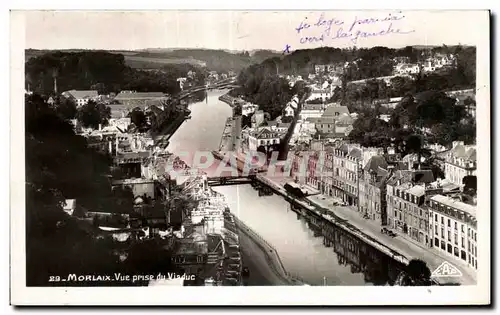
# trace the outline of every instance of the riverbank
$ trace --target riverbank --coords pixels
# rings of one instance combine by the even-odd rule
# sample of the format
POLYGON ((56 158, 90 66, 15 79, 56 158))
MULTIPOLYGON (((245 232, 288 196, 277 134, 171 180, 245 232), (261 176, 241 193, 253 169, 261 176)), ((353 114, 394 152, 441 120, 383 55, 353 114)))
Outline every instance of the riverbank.
POLYGON ((168 146, 170 138, 172 137, 185 120, 189 119, 190 110, 186 109, 178 113, 177 117, 169 124, 163 128, 162 129, 158 134, 154 136, 155 138, 159 135, 159 139, 155 139, 155 145, 159 145, 163 148, 166 148, 168 146))
POLYGON ((232 107, 238 105, 244 104, 247 103, 239 98, 236 98, 229 95, 229 93, 227 93, 219 97, 219 100, 225 103, 226 103, 232 107))
MULTIPOLYGON (((373 221, 363 219, 354 207, 346 206, 333 206, 333 202, 337 199, 322 195, 307 196, 303 202, 295 199, 293 203, 301 206, 313 215, 324 219, 330 222, 354 235, 373 247, 397 261, 406 265, 413 259, 421 259, 425 261, 432 272, 436 269, 444 262, 451 261, 462 273, 462 277, 450 277, 436 278, 435 281, 440 284, 445 285, 451 283, 465 285, 475 285, 477 282, 475 275, 464 266, 443 255, 421 246, 400 236, 394 238, 381 233, 380 230, 380 225, 373 221)), ((283 186, 286 182, 293 181, 291 177, 281 176, 274 178, 270 178, 262 174, 258 174, 255 178, 289 200, 290 198, 283 186)))
MULTIPOLYGON (((320 194, 314 196, 310 196, 300 200, 289 195, 283 186, 288 182, 294 181, 293 179, 285 174, 275 174, 271 177, 265 173, 261 173, 256 175, 256 180, 270 188, 289 202, 303 209, 312 216, 319 218, 337 226, 357 237, 367 244, 390 257, 396 261, 406 265, 413 259, 421 259, 425 261, 432 272, 436 269, 444 262, 450 262, 458 268, 462 273, 462 277, 452 277, 434 278, 435 282, 442 284, 448 284, 475 285, 477 282, 475 274, 468 269, 468 267, 428 248, 423 247, 400 236, 393 238, 380 232, 381 226, 374 221, 363 219, 354 207, 346 206, 333 206, 335 199, 331 197, 320 194)), ((244 163, 239 156, 236 156, 237 167, 240 172, 244 163)), ((224 155, 220 153, 214 155, 219 159, 223 158, 224 155)), ((225 152, 224 154, 235 154, 232 152, 225 152)))
MULTIPOLYGON (((269 281, 271 285, 304 285, 304 282, 296 277, 287 272, 276 249, 263 238, 235 216, 233 216, 239 234, 243 252, 250 251, 245 255, 247 260, 251 260, 253 265, 258 268, 258 272, 262 274, 269 281)), ((251 274, 255 270, 250 270, 251 274)))

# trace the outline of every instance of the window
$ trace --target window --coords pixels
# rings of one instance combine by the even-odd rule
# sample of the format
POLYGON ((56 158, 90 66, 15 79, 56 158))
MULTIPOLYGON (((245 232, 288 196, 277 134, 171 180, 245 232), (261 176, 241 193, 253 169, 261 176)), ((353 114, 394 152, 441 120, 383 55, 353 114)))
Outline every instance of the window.
POLYGON ((457 222, 454 222, 454 229, 457 230, 458 229, 457 222))
POLYGON ((438 227, 439 226, 435 225, 435 233, 438 234, 438 227))
POLYGON ((451 254, 453 253, 452 250, 452 245, 451 244, 447 244, 447 252, 451 254))
POLYGON ((448 227, 451 227, 451 220, 449 219, 448 218, 447 223, 448 227))
POLYGON ((441 241, 441 248, 442 250, 446 250, 445 243, 444 241, 441 241))
POLYGON ((470 237, 470 228, 468 228, 467 232, 467 236, 470 237))
POLYGON ((462 223, 461 225, 461 232, 464 233, 465 233, 465 227, 462 223))
POLYGON ((455 245, 458 245, 458 235, 456 234, 454 234, 454 237, 455 245))
POLYGON ((441 224, 444 224, 444 217, 441 217, 441 224))
POLYGON ((476 240, 477 233, 474 233, 474 241, 477 241, 477 238, 476 240))
POLYGON ((439 242, 438 238, 435 238, 434 241, 435 247, 439 247, 439 242))
POLYGON ((199 255, 197 257, 197 263, 202 263, 203 261, 203 257, 199 255))
POLYGON ((465 248, 465 244, 464 237, 461 237, 461 247, 464 248, 465 248))
POLYGON ((466 252, 462 250, 461 253, 461 259, 465 261, 466 261, 466 252))
POLYGON ((448 241, 451 241, 451 231, 447 231, 448 237, 448 241))
POLYGON ((441 238, 444 238, 444 229, 445 228, 441 227, 441 238))
POLYGON ((454 255, 457 257, 459 257, 459 251, 457 247, 454 247, 454 255))
POLYGON ((438 220, 438 217, 436 213, 435 215, 435 222, 439 221, 438 220))

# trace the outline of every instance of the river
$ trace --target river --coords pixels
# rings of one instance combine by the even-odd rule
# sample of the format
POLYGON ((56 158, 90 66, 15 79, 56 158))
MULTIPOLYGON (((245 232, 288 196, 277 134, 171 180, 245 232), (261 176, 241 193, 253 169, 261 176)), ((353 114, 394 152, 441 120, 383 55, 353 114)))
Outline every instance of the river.
MULTIPOLYGON (((239 218, 276 248, 287 271, 297 277, 312 285, 368 285, 372 284, 383 285, 393 282, 398 273, 398 265, 385 255, 340 229, 335 228, 335 239, 339 239, 330 247, 326 247, 321 232, 315 231, 304 217, 297 214, 290 209, 290 204, 281 197, 277 195, 259 197, 258 191, 249 185, 215 187, 215 190, 225 195, 229 203, 231 211, 239 218)), ((225 103, 218 100, 219 96, 225 94, 227 90, 209 91, 207 100, 189 105, 191 112, 191 119, 184 122, 170 140, 168 151, 176 154, 184 152, 193 152, 197 150, 209 151, 218 149, 222 132, 227 118, 232 115, 232 109, 225 103)))

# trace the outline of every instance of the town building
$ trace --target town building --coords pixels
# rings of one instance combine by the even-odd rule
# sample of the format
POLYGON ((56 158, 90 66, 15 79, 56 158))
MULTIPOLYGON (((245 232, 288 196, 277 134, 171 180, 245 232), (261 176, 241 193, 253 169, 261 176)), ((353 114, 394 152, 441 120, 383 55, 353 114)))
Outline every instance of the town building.
POLYGON ((160 200, 166 195, 162 192, 161 185, 157 181, 149 179, 139 178, 127 178, 129 179, 117 180, 112 180, 112 186, 115 187, 119 186, 122 187, 128 187, 132 190, 134 197, 146 197, 150 198, 154 200, 160 200))
POLYGON ((387 180, 387 222, 389 227, 397 230, 402 236, 407 237, 424 245, 430 247, 431 243, 428 226, 429 215, 426 205, 426 198, 434 194, 442 193, 442 189, 437 181, 434 186, 429 184, 434 183, 434 176, 431 170, 398 170, 387 180))
POLYGON ((323 114, 325 110, 325 105, 321 104, 303 104, 301 112, 300 110, 299 119, 303 121, 304 121, 309 118, 320 118, 323 114))
POLYGON ((97 101, 98 99, 98 92, 95 90, 70 90, 62 93, 62 97, 63 96, 74 101, 77 107, 80 107, 86 104, 90 101, 97 101))
POLYGON ((259 109, 259 106, 254 104, 248 103, 241 105, 241 113, 243 116, 247 116, 252 114, 257 110, 259 109))
POLYGON ((265 112, 262 110, 256 110, 252 116, 251 119, 251 126, 252 128, 256 128, 260 127, 265 120, 265 112))
POLYGON ((254 130, 250 133, 248 138, 249 148, 250 152, 256 152, 259 147, 263 146, 265 147, 280 143, 281 139, 282 133, 275 131, 268 127, 261 127, 254 130))
POLYGON ((360 212, 365 214, 366 218, 377 221, 383 225, 387 224, 386 184, 390 174, 389 166, 384 157, 380 155, 376 155, 371 157, 366 165, 364 166, 359 187, 360 212))
POLYGON ((455 259, 467 263, 472 269, 477 269, 477 230, 476 207, 446 196, 440 195, 435 195, 430 198, 429 209, 429 227, 433 243, 433 249, 437 251, 445 253, 455 259))
POLYGON ((451 150, 446 154, 445 159, 445 166, 444 168, 445 178, 456 185, 463 186, 463 178, 466 176, 476 176, 477 160, 476 153, 476 149, 475 145, 464 145, 464 141, 454 141, 451 150))

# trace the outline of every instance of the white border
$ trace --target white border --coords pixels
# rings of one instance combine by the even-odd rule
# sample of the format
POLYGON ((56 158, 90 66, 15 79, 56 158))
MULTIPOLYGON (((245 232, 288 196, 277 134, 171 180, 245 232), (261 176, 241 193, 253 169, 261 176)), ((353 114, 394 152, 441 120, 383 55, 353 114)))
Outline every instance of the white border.
MULTIPOLYGON (((486 28, 484 34, 478 34, 477 87, 486 87, 477 91, 478 143, 478 172, 480 178, 478 193, 478 209, 482 209, 478 225, 480 243, 479 250, 478 285, 474 287, 437 287, 429 288, 369 287, 260 287, 228 288, 224 287, 211 289, 190 287, 176 288, 171 287, 137 288, 25 288, 24 225, 24 200, 24 117, 22 104, 23 76, 23 63, 24 35, 22 18, 11 19, 11 93, 11 143, 16 145, 11 146, 11 209, 11 299, 12 303, 18 305, 189 305, 197 304, 212 305, 239 305, 243 304, 284 305, 363 305, 376 304, 380 305, 401 304, 457 304, 466 305, 480 303, 487 303, 490 299, 489 294, 490 260, 490 186, 487 180, 490 174, 489 143, 490 128, 489 123, 489 35, 486 28)), ((304 9, 324 8, 324 3, 308 1, 304 9)), ((260 1, 253 1, 245 4, 244 9, 262 8, 260 1)), ((153 9, 161 7, 158 3, 146 5, 141 2, 143 8, 153 9)), ((120 1, 120 7, 130 9, 132 1, 120 1)), ((95 3, 86 2, 81 4, 81 8, 96 8, 95 3)), ((183 8, 201 8, 202 6, 182 2, 183 8)), ((366 9, 370 6, 352 4, 349 9, 366 9)), ((392 7, 405 8, 409 7, 403 3, 394 1, 392 7)), ((100 8, 114 8, 114 5, 100 4, 100 8)), ((57 7, 68 8, 72 5, 66 2, 57 7)), ((425 8, 437 8, 435 2, 425 8)), ((210 8, 223 8, 219 4, 210 8)), ((290 8, 297 8, 295 4, 290 4, 290 8)), ((31 8, 41 7, 35 3, 31 8)), ((47 0, 42 6, 47 6, 47 0)))

